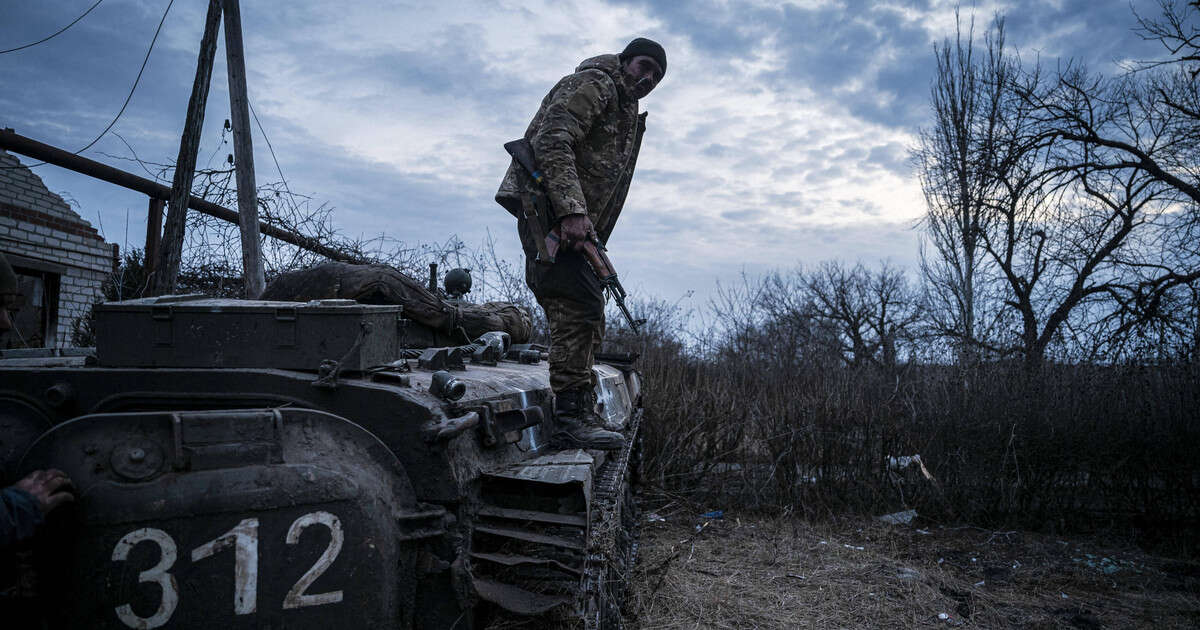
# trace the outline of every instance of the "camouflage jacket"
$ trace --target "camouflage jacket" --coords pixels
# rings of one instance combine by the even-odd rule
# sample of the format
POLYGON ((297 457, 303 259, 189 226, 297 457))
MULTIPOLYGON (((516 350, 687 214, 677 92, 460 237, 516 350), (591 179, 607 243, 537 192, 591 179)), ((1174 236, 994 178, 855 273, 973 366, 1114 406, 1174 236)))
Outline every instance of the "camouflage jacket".
MULTIPOLYGON (((525 133, 533 149, 538 168, 544 175, 553 214, 546 222, 547 228, 566 214, 587 213, 602 242, 606 242, 622 209, 637 158, 646 114, 638 115, 638 102, 631 95, 617 55, 609 54, 587 59, 577 67, 575 73, 562 78, 546 96, 525 133)), ((522 219, 521 195, 537 186, 516 160, 511 163, 495 199, 521 221, 520 230, 525 250, 532 251, 529 233, 522 219)))

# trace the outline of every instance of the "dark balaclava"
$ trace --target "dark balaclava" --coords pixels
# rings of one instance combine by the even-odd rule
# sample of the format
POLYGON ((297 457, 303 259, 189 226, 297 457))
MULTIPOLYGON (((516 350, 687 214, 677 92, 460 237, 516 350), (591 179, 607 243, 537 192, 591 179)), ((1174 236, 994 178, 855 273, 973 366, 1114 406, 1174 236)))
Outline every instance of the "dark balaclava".
POLYGON ((658 62, 663 71, 664 76, 667 68, 666 54, 662 46, 656 42, 649 39, 639 37, 631 41, 619 55, 620 62, 623 64, 629 59, 641 55, 649 56, 658 62))

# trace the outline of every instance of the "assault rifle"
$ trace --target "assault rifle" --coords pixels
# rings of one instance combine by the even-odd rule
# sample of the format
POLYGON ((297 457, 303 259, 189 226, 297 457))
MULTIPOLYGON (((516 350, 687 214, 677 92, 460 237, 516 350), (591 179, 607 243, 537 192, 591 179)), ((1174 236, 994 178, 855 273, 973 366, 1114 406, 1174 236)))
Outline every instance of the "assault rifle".
MULTIPOLYGON (((522 138, 504 144, 504 148, 528 173, 541 190, 534 200, 526 200, 524 204, 525 217, 538 248, 538 263, 553 264, 563 240, 561 236, 560 227, 556 225, 543 237, 544 226, 552 218, 545 192, 544 176, 536 167, 532 149, 527 139, 522 138)), ((625 302, 627 294, 620 282, 616 271, 607 255, 607 250, 593 232, 586 241, 578 245, 578 249, 588 263, 606 293, 617 305, 624 318, 632 330, 637 334, 639 326, 645 323, 646 319, 634 319, 625 302)))

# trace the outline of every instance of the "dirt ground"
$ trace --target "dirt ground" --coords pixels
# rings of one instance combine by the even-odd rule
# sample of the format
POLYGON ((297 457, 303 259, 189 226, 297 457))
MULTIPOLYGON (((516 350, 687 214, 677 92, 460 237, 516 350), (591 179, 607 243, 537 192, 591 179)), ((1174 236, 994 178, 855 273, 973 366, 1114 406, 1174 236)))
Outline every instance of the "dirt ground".
POLYGON ((1092 537, 1060 537, 1013 531, 988 531, 975 528, 923 527, 919 518, 911 525, 890 525, 871 518, 811 524, 789 517, 758 517, 726 513, 720 518, 705 518, 694 512, 644 511, 640 558, 630 609, 630 625, 644 630, 666 628, 899 628, 922 627, 1022 628, 1200 628, 1200 563, 1153 556, 1127 545, 1092 537))

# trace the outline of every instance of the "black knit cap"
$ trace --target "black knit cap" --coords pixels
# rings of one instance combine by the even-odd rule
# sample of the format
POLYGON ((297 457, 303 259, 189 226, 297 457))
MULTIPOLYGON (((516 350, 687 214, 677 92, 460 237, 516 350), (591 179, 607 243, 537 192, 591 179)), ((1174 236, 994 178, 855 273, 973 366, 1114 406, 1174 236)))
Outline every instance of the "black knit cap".
POLYGON ((619 55, 619 59, 623 63, 629 59, 641 55, 649 56, 657 61, 665 75, 667 67, 666 55, 662 46, 656 42, 649 39, 639 37, 631 41, 619 55))

